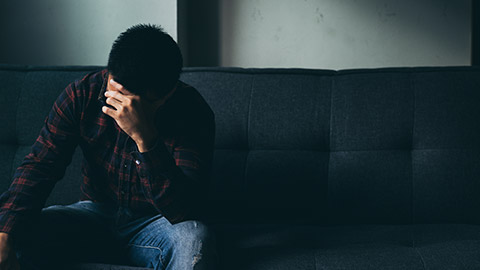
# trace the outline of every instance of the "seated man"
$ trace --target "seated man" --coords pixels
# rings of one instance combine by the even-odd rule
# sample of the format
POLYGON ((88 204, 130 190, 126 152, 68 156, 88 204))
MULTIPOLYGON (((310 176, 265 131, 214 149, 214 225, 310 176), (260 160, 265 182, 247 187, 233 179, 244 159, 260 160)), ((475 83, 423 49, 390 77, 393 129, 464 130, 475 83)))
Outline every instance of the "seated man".
POLYGON ((92 73, 66 87, 54 104, 36 141, 15 174, 10 188, 0 196, 0 269, 44 269, 54 269, 66 264, 80 261, 119 263, 158 269, 214 269, 216 261, 215 239, 205 223, 200 221, 202 205, 206 195, 213 150, 215 128, 213 112, 197 90, 179 81, 183 58, 175 41, 159 27, 150 25, 136 25, 127 30, 116 39, 110 52, 107 69, 92 73), (81 147, 84 157, 82 169, 81 201, 67 206, 53 206, 42 209, 56 182, 61 179, 77 145, 81 147))

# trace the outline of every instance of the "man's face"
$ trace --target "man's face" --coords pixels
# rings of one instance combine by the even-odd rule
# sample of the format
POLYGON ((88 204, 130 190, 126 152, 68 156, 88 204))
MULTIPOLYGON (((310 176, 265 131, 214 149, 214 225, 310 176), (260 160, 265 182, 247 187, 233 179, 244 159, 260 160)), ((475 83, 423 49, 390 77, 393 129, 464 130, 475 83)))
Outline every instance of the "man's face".
MULTIPOLYGON (((142 98, 141 99, 148 102, 152 104, 155 109, 157 109, 165 103, 175 92, 177 88, 178 87, 174 87, 169 93, 163 97, 160 97, 157 95, 152 91, 147 91, 145 95, 140 97, 142 98)), ((107 91, 115 91, 119 92, 124 95, 136 95, 129 91, 125 88, 120 89, 112 84, 111 80, 115 80, 113 76, 110 74, 108 74, 108 78, 107 91)))

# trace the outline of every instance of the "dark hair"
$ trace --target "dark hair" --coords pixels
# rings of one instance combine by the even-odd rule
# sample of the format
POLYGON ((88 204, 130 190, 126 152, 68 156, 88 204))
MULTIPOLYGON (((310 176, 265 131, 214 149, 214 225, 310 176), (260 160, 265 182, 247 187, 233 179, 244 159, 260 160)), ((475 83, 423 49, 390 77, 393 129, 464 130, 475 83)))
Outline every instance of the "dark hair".
POLYGON ((140 24, 131 27, 119 35, 113 44, 109 55, 108 66, 109 73, 121 84, 131 92, 138 95, 142 95, 149 91, 153 91, 156 95, 163 96, 169 92, 175 85, 179 77, 183 64, 182 56, 179 47, 172 37, 165 32, 161 27, 148 24, 140 24))

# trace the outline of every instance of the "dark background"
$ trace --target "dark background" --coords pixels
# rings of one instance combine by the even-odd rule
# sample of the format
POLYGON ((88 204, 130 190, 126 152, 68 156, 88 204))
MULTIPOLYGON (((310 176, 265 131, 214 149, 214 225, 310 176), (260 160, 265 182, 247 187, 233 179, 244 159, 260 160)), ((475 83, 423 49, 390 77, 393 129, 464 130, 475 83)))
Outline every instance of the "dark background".
POLYGON ((480 11, 480 1, 476 0, 473 0, 472 3, 472 65, 480 65, 480 11))

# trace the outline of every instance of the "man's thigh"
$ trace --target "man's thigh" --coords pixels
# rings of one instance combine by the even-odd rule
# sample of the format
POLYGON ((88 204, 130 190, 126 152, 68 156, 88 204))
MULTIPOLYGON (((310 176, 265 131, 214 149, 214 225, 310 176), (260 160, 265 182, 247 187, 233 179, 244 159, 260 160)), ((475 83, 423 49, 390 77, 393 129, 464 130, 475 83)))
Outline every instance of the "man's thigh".
POLYGON ((69 263, 79 261, 99 261, 103 259, 110 259, 117 253, 115 240, 111 233, 111 214, 108 207, 87 201, 83 201, 67 206, 53 206, 45 208, 31 222, 21 229, 16 244, 17 251, 21 264, 27 268, 52 269, 65 263, 69 263))
MULTIPOLYGON (((168 270, 173 269, 214 269, 217 262, 217 256, 215 244, 215 238, 213 234, 206 224, 200 221, 191 220, 182 222, 173 225, 164 217, 160 216, 146 221, 149 225, 141 224, 142 228, 129 239, 126 249, 127 258, 131 264, 143 267, 151 267, 157 270, 164 269, 168 270)), ((134 231, 135 227, 126 229, 134 231)))

